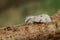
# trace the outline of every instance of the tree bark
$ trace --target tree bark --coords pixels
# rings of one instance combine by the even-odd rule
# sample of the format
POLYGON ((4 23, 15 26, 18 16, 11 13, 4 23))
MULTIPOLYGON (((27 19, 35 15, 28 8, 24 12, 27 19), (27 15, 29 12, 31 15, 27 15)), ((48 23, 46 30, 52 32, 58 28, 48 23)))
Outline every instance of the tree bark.
POLYGON ((10 26, 3 28, 0 29, 0 40, 60 40, 60 11, 57 12, 57 13, 51 16, 52 22, 50 23, 40 23, 28 24, 24 24, 20 25, 10 26))

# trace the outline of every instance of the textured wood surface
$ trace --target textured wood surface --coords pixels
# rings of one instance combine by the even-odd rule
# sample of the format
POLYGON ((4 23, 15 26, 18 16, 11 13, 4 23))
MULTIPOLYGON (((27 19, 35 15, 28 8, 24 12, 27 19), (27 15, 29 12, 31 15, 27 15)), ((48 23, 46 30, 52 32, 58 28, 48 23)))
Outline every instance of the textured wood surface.
POLYGON ((0 40, 60 40, 60 11, 57 12, 57 13, 51 16, 52 22, 47 24, 48 23, 39 23, 29 24, 25 24, 12 26, 8 26, 4 28, 1 28, 0 31, 0 40))

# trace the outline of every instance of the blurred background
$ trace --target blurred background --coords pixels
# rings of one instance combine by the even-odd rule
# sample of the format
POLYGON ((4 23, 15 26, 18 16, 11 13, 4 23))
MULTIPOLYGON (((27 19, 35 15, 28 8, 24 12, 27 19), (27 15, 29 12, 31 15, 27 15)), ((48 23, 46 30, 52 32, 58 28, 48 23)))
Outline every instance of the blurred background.
POLYGON ((16 25, 19 24, 24 23, 25 17, 32 15, 38 15, 42 13, 46 13, 50 15, 52 15, 60 9, 60 0, 0 0, 0 27, 8 26, 12 25, 16 25))

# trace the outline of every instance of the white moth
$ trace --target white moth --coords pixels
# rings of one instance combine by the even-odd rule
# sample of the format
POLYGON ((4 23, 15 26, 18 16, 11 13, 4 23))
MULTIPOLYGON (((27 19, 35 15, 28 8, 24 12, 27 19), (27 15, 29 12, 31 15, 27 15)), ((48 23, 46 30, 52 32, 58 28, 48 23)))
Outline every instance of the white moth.
POLYGON ((39 23, 37 22, 47 23, 51 22, 51 19, 49 15, 45 14, 41 14, 41 15, 34 16, 30 16, 26 17, 25 23, 27 24, 36 22, 39 23))

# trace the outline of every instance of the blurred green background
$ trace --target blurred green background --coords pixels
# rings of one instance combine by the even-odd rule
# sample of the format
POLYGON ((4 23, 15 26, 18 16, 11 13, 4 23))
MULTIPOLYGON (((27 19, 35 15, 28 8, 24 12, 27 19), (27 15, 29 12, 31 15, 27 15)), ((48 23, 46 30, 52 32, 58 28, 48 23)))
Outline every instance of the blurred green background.
POLYGON ((24 23, 25 17, 29 16, 30 15, 38 15, 42 13, 46 13, 50 15, 52 15, 60 9, 60 0, 0 0, 0 27, 8 26, 15 25, 19 24, 24 23))

